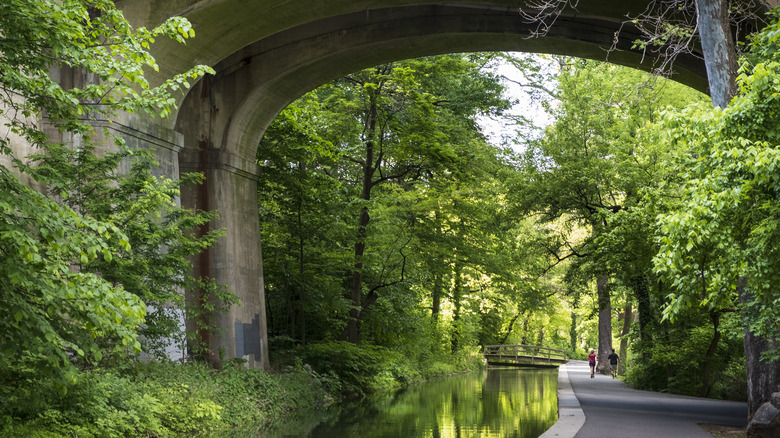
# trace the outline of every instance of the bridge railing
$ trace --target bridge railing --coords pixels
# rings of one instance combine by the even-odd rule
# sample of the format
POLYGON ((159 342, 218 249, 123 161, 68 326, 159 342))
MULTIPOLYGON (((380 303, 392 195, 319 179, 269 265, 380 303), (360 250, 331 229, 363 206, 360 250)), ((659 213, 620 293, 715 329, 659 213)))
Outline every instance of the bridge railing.
POLYGON ((534 362, 561 363, 566 362, 566 354, 565 350, 546 348, 546 347, 526 345, 485 345, 483 354, 486 358, 487 356, 517 361, 528 360, 534 362))

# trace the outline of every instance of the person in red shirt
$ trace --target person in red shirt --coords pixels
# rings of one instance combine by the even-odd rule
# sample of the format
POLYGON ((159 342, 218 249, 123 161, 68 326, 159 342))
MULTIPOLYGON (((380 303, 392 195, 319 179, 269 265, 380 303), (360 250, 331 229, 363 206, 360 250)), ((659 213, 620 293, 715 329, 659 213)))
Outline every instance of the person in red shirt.
POLYGON ((596 361, 596 354, 595 352, 592 348, 588 357, 591 375, 591 378, 594 378, 595 369, 596 361))

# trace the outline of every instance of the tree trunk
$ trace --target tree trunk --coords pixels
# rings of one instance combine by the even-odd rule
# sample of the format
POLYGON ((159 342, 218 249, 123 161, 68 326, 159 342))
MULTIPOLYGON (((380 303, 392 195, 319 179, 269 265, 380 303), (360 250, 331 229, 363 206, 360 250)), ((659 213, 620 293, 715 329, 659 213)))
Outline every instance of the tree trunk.
MULTIPOLYGON (((675 369, 672 364, 668 363, 666 366, 666 387, 668 392, 673 392, 672 384, 675 373, 675 369)), ((664 327, 664 341, 667 345, 671 345, 671 341, 668 330, 668 327, 664 327)))
POLYGON ((725 0, 696 0, 697 23, 707 72, 710 94, 714 105, 722 108, 726 107, 736 93, 736 76, 738 67, 734 40, 731 37, 729 19, 729 2, 725 0))
POLYGON ((772 393, 780 391, 780 367, 777 362, 766 362, 761 360, 761 353, 774 349, 780 348, 780 343, 766 339, 762 337, 753 335, 749 330, 745 329, 744 347, 746 356, 746 362, 748 381, 748 418, 752 418, 758 408, 763 404, 771 399, 772 393))
POLYGON ((524 312, 522 312, 518 311, 518 312, 513 318, 510 322, 509 324, 506 332, 499 342, 500 345, 506 344, 508 337, 510 336, 513 329, 515 323, 518 318, 523 315, 524 312))
POLYGON ((648 281, 646 275, 640 275, 632 279, 632 288, 638 304, 639 322, 639 337, 641 345, 640 349, 642 352, 643 359, 646 363, 650 358, 648 353, 646 353, 647 347, 652 341, 649 326, 653 319, 648 281))
POLYGON ((572 310, 571 314, 570 337, 570 348, 573 355, 577 350, 578 343, 577 330, 576 332, 577 324, 577 314, 572 310))
POLYGON ((437 273, 438 274, 434 274, 434 279, 432 289, 432 306, 431 315, 434 326, 438 326, 441 309, 441 300, 443 293, 443 279, 441 274, 437 273))
POLYGON ((296 291, 294 287, 286 287, 287 307, 287 332, 291 339, 296 339, 296 330, 297 326, 296 317, 296 291))
MULTIPOLYGON (((442 296, 444 293, 444 275, 439 270, 439 266, 433 266, 438 263, 438 264, 445 265, 446 264, 437 257, 435 257, 428 259, 429 265, 429 271, 434 272, 434 276, 432 288, 432 303, 431 316, 434 327, 438 326, 441 309, 441 304, 442 296)), ((441 226, 437 225, 434 229, 437 237, 438 238, 443 235, 441 226)), ((437 223, 441 223, 440 213, 439 210, 435 210, 434 215, 437 223)))
POLYGON ((357 343, 359 339, 359 333, 363 280, 363 257, 365 250, 367 231, 367 227, 370 221, 370 217, 368 209, 368 203, 371 198, 371 190, 373 186, 373 176, 376 170, 374 166, 374 152, 378 113, 376 91, 370 94, 369 110, 366 137, 366 146, 363 167, 361 199, 364 203, 360 211, 354 251, 354 262, 352 279, 350 291, 351 301, 350 318, 346 329, 342 336, 352 343, 357 343))
MULTIPOLYGON (((350 319, 346 331, 346 338, 349 342, 356 343, 359 341, 359 324, 360 312, 362 307, 363 263, 362 259, 365 251, 365 242, 367 235, 367 226, 370 220, 368 208, 365 206, 361 208, 354 252, 354 261, 352 280, 350 289, 351 293, 351 300, 350 319)), ((370 187, 368 190, 368 197, 365 196, 366 190, 364 187, 364 196, 361 198, 367 202, 370 198, 370 187)))
POLYGON ((610 373, 610 369, 608 357, 611 352, 612 344, 611 298, 608 283, 608 278, 602 276, 597 279, 597 289, 599 312, 598 326, 599 332, 598 359, 597 371, 605 375, 610 373))
POLYGON ((618 375, 625 375, 625 361, 627 353, 628 339, 628 335, 633 317, 633 311, 632 304, 628 303, 624 309, 624 317, 619 349, 619 353, 620 359, 618 365, 618 375))
POLYGON ((460 340, 461 332, 460 328, 461 320, 460 322, 462 304, 461 306, 462 289, 461 266, 460 262, 456 260, 454 270, 454 283, 452 291, 452 298, 454 307, 453 314, 453 330, 451 340, 451 352, 454 353, 460 350, 460 340))
MULTIPOLYGON (((761 405, 770 400, 772 393, 780 391, 780 362, 766 362, 761 360, 761 354, 769 350, 780 348, 780 343, 753 334, 748 327, 744 327, 744 348, 746 359, 746 363, 748 394, 748 419, 750 420, 761 405)), ((742 280, 738 287, 739 301, 743 304, 749 301, 752 297, 745 287, 746 280, 742 280)))
POLYGON ((715 380, 711 378, 712 363, 721 335, 719 329, 720 317, 720 313, 716 312, 711 312, 710 317, 713 324, 713 338, 707 351, 705 357, 702 367, 702 388, 701 397, 708 397, 715 380))
MULTIPOLYGON (((301 345, 306 345, 306 329, 305 306, 305 285, 303 281, 305 269, 305 261, 304 254, 305 242, 303 228, 302 209, 303 211, 303 199, 299 205, 297 217, 299 232, 299 288, 299 318, 301 326, 301 345)), ((304 163, 300 163, 299 169, 305 169, 304 163)))
POLYGON ((531 317, 528 317, 524 319, 523 328, 523 334, 521 340, 521 344, 526 345, 530 344, 529 343, 528 338, 528 332, 529 318, 531 317))

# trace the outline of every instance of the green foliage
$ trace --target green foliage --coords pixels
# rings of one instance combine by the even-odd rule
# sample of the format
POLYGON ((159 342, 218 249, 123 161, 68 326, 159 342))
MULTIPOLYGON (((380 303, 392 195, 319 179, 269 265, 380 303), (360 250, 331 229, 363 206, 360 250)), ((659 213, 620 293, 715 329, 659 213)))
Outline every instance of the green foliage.
MULTIPOLYGON (((541 230, 531 242, 547 250, 547 263, 565 273, 565 290, 577 308, 572 314, 570 334, 549 333, 536 329, 538 315, 525 319, 520 340, 533 343, 535 336, 544 336, 547 343, 570 341, 560 346, 576 350, 607 344, 616 347, 616 336, 605 336, 595 322, 601 304, 592 296, 594 276, 610 277, 612 303, 638 304, 640 327, 633 327, 629 336, 629 383, 638 387, 696 395, 706 393, 714 397, 734 397, 740 387, 733 379, 734 359, 741 357, 741 334, 738 330, 715 337, 708 315, 734 310, 734 294, 722 295, 720 283, 709 276, 702 291, 702 266, 736 266, 734 258, 718 260, 717 254, 729 251, 727 243, 712 244, 696 258, 671 262, 677 272, 684 272, 687 280, 663 274, 657 264, 653 273, 653 256, 669 253, 658 250, 669 237, 669 229, 656 225, 658 218, 681 207, 685 214, 694 209, 677 203, 681 192, 692 186, 704 192, 714 189, 676 168, 676 162, 691 163, 685 170, 701 165, 704 148, 689 145, 712 142, 713 133, 698 128, 708 124, 694 117, 698 108, 711 108, 705 97, 678 85, 615 66, 577 60, 566 63, 559 77, 558 104, 554 109, 555 121, 540 139, 531 141, 520 159, 511 197, 519 213, 538 216, 541 230), (678 321, 660 323, 660 308, 670 309, 666 296, 671 288, 688 292, 673 307, 685 317, 678 321), (670 122, 661 129, 646 129, 647 125, 662 119, 670 122), (691 102, 702 102, 702 106, 676 110, 691 102), (701 300, 705 307, 690 308, 701 300)), ((684 229, 688 240, 721 225, 707 217, 699 222, 691 220, 684 229)), ((730 175, 717 180, 720 184, 734 179, 730 175)), ((613 313, 612 331, 623 329, 621 324, 616 326, 613 313)), ((724 239, 740 239, 737 234, 728 234, 724 239)), ((550 326, 564 326, 564 319, 550 326)), ((733 192, 734 200, 744 192, 733 192)))
POLYGON ((363 344, 354 344, 347 342, 332 342, 313 344, 300 348, 298 354, 302 361, 310 365, 318 374, 328 376, 338 376, 340 383, 340 389, 343 394, 364 394, 381 390, 395 389, 420 379, 419 372, 400 354, 379 346, 363 344))
POLYGON ((25 381, 38 373, 51 374, 61 373, 61 384, 76 379, 70 358, 71 354, 88 362, 99 361, 103 356, 128 349, 135 352, 140 349, 135 330, 143 320, 145 309, 141 300, 130 292, 93 273, 73 270, 73 265, 112 257, 129 248, 128 239, 117 226, 85 217, 68 207, 57 203, 24 185, 12 175, 0 171, 0 252, 4 255, 0 259, 0 317, 0 381, 7 382, 17 379, 25 381))
POLYGON ((348 241, 351 230, 346 223, 351 207, 341 196, 344 189, 339 182, 322 171, 322 166, 333 162, 335 152, 331 143, 320 137, 322 118, 317 116, 320 106, 313 97, 308 95, 289 106, 269 128, 258 150, 258 160, 265 165, 259 184, 260 217, 263 224, 262 235, 264 258, 264 274, 269 311, 268 328, 272 336, 285 335, 304 340, 313 333, 325 334, 338 332, 344 323, 348 302, 342 298, 342 284, 349 261, 349 253, 344 251, 344 242, 348 241))
MULTIPOLYGON (((0 24, 2 63, 0 82, 4 91, 0 100, 6 124, 12 131, 34 144, 45 144, 45 137, 35 124, 35 117, 45 114, 57 128, 74 133, 87 133, 93 131, 87 121, 110 118, 118 110, 131 112, 140 110, 164 116, 169 115, 175 102, 170 93, 189 88, 189 82, 212 70, 205 66, 199 66, 168 80, 160 86, 152 88, 144 75, 144 68, 158 69, 157 64, 149 52, 150 45, 159 37, 167 37, 182 42, 195 34, 186 18, 173 17, 154 29, 133 28, 110 0, 71 0, 63 1, 37 0, 8 0, 0 4, 0 24), (50 74, 50 68, 59 68, 66 72, 70 69, 94 75, 100 82, 65 89, 50 74)), ((0 142, 0 146, 7 147, 9 139, 5 137, 0 142)))
POLYGON ((721 330, 722 338, 709 366, 712 371, 709 382, 705 382, 702 373, 707 351, 713 337, 713 325, 706 323, 694 308, 685 312, 685 322, 671 323, 665 322, 659 328, 656 336, 664 341, 645 344, 641 349, 634 349, 628 360, 629 366, 625 381, 633 387, 649 390, 696 396, 700 396, 704 390, 703 385, 712 383, 712 388, 708 393, 709 397, 714 398, 744 401, 746 397, 745 358, 742 349, 742 334, 732 326, 739 326, 739 316, 732 314, 727 316, 721 330))
MULTIPOLYGON (((742 61, 738 81, 740 93, 724 111, 694 107, 683 114, 669 114, 658 128, 667 142, 686 151, 691 158, 681 160, 681 172, 687 180, 681 191, 682 200, 675 210, 659 220, 661 248, 655 260, 655 270, 672 284, 674 291, 668 296, 667 316, 673 317, 687 307, 698 306, 709 308, 730 307, 736 305, 738 289, 743 286, 745 324, 752 332, 770 339, 777 339, 780 303, 780 290, 776 287, 780 262, 775 250, 780 237, 778 225, 780 220, 776 199, 780 189, 776 177, 780 157, 776 148, 780 140, 778 126, 780 82, 780 62, 774 49, 778 39, 778 14, 774 13, 774 21, 755 37, 750 47, 750 55, 742 61)), ((770 358, 777 359, 779 354, 776 350, 770 358)))
POLYGON ((348 397, 395 390, 426 379, 454 374, 477 369, 482 366, 482 357, 478 350, 465 350, 453 355, 448 352, 441 354, 422 354, 412 346, 403 352, 365 343, 355 344, 343 341, 306 345, 295 350, 296 360, 304 364, 304 368, 310 366, 317 378, 331 394, 348 397), (416 357, 405 352, 416 352, 416 357))
MULTIPOLYGON (((182 184, 198 184, 203 180, 200 174, 184 174, 180 182, 151 175, 157 163, 151 151, 123 149, 98 156, 94 145, 87 143, 75 150, 60 145, 49 145, 44 154, 28 156, 35 166, 24 166, 24 170, 63 198, 62 202, 85 215, 107 223, 118 224, 130 246, 114 256, 99 257, 77 265, 80 272, 92 272, 113 284, 119 284, 142 300, 147 307, 147 315, 140 329, 144 351, 162 357, 167 343, 174 342, 182 343, 184 334, 179 325, 186 306, 182 290, 200 289, 216 296, 215 302, 221 306, 235 302, 235 297, 205 279, 196 279, 191 276, 192 268, 190 257, 203 252, 224 234, 223 230, 210 230, 204 233, 195 233, 217 216, 215 212, 194 212, 178 207, 177 202, 182 184), (128 171, 120 172, 120 167, 128 167, 128 171)), ((186 309, 189 316, 194 318, 201 309, 186 309)))
POLYGON ((496 75, 480 66, 491 54, 438 56, 404 61, 357 72, 311 92, 288 107, 270 127, 259 147, 258 160, 265 165, 260 184, 259 197, 266 261, 264 269, 269 305, 269 332, 275 336, 286 336, 303 344, 339 338, 349 318, 352 281, 358 265, 361 282, 359 313, 361 340, 399 350, 416 359, 443 351, 455 337, 467 350, 478 341, 481 310, 495 307, 503 317, 517 307, 514 298, 532 294, 523 270, 529 262, 520 239, 528 225, 513 227, 505 209, 502 179, 511 170, 501 150, 487 143, 479 131, 476 116, 501 114, 508 104, 496 75), (464 287, 480 291, 457 296, 450 289, 456 276, 461 274, 464 287), (435 286, 440 306, 432 311, 431 288, 435 286), (458 316, 444 315, 452 306, 459 307, 458 316), (374 135, 370 133, 372 108, 375 113, 374 135), (453 266, 457 259, 462 267, 458 275, 453 266), (363 207, 368 221, 361 224, 363 207), (503 238, 510 228, 512 240, 503 238), (358 244, 364 245, 359 255, 355 250, 358 244), (431 319, 440 320, 443 325, 431 324, 431 319), (374 158, 366 155, 370 145, 374 158))
POLYGON ((327 401, 315 374, 302 369, 291 373, 272 375, 265 372, 238 367, 230 367, 219 371, 199 363, 183 364, 152 363, 119 370, 105 370, 86 372, 78 382, 70 385, 65 397, 57 395, 55 382, 42 378, 36 386, 3 388, 4 402, 0 411, 0 433, 4 436, 67 436, 75 434, 81 437, 189 436, 227 429, 255 430, 286 413, 327 401))
MULTIPOLYGON (((134 283, 125 285, 106 275, 107 269, 88 269, 92 266, 121 265, 132 251, 130 243, 135 233, 116 217, 91 217, 84 210, 99 210, 115 201, 107 198, 90 198, 89 189, 81 193, 86 197, 68 207, 24 186, 5 164, 0 169, 0 260, 0 379, 3 383, 34 384, 36 374, 56 375, 60 392, 75 380, 74 360, 91 365, 106 357, 139 350, 136 328, 143 322, 146 308, 134 283)), ((187 88, 189 82, 212 70, 201 65, 152 88, 144 76, 144 68, 157 68, 148 48, 157 37, 169 37, 181 42, 194 35, 191 26, 185 19, 174 17, 154 29, 133 29, 111 1, 101 0, 84 1, 12 0, 0 3, 0 88, 0 119, 5 132, 0 139, 0 151, 18 167, 13 172, 29 171, 25 157, 15 155, 20 143, 59 153, 43 129, 58 131, 65 137, 87 139, 93 134, 92 121, 111 120, 116 112, 141 110, 167 116, 175 102, 171 92, 187 88), (93 78, 86 83, 60 84, 55 77, 93 78)), ((67 196, 70 175, 51 173, 46 181, 55 196, 67 196)), ((124 219, 136 214, 147 220, 154 203, 141 197, 124 219)), ((170 188, 162 184, 155 196, 171 196, 170 188)), ((86 182, 83 188, 109 183, 103 178, 86 182)))
MULTIPOLYGON (((680 106, 703 97, 680 85, 631 69, 585 60, 568 60, 559 76, 558 105, 551 110, 556 119, 543 137, 530 143, 521 158, 512 196, 520 214, 537 214, 541 221, 551 223, 549 235, 541 243, 550 253, 550 264, 558 264, 567 259, 573 259, 576 266, 582 266, 588 271, 584 281, 596 275, 618 275, 628 279, 649 269, 641 264, 649 262, 653 249, 647 247, 647 229, 641 218, 629 218, 640 197, 640 192, 655 185, 665 170, 664 159, 669 152, 641 140, 639 134, 643 125, 653 120, 655 111, 668 105, 680 106)), ((569 279, 574 280, 575 272, 570 272, 569 279)))

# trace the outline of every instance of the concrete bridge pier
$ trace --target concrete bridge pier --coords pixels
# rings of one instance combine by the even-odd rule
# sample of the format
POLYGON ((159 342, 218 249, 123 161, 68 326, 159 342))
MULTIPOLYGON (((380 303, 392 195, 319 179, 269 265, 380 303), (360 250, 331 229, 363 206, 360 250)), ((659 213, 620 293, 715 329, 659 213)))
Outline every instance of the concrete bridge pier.
MULTIPOLYGON (((201 97, 188 99, 181 108, 177 131, 184 135, 184 147, 179 154, 179 165, 181 172, 201 172, 205 177, 205 182, 199 186, 184 188, 182 192, 182 206, 207 211, 217 210, 220 216, 209 225, 210 229, 224 229, 226 235, 218 239, 214 246, 193 260, 196 277, 213 277, 218 285, 226 285, 242 302, 230 306, 226 312, 208 312, 194 319, 188 317, 187 328, 198 333, 201 344, 207 348, 208 360, 218 367, 233 358, 245 359, 247 366, 254 368, 268 368, 268 348, 265 318, 265 303, 259 217, 257 198, 257 181, 260 170, 253 157, 242 157, 224 146, 230 141, 224 134, 230 123, 231 117, 220 115, 209 91, 209 80, 197 83, 191 95, 201 97), (205 323, 218 329, 214 331, 204 330, 197 322, 205 323)), ((207 302, 213 303, 213 297, 204 296, 203 291, 187 291, 187 299, 191 304, 207 302)))
MULTIPOLYGON (((200 210, 217 210, 221 216, 210 224, 210 229, 225 229, 226 235, 218 240, 210 250, 197 257, 194 261, 196 277, 206 276, 213 277, 218 285, 227 285, 240 299, 241 303, 231 305, 226 312, 211 312, 198 318, 200 322, 219 327, 217 332, 209 332, 197 326, 195 320, 187 319, 187 329, 198 332, 200 339, 208 348, 208 359, 218 367, 231 358, 241 358, 247 360, 247 365, 254 368, 264 368, 268 366, 264 289, 258 206, 252 200, 257 198, 257 175, 253 169, 254 163, 236 162, 236 157, 231 157, 215 149, 196 150, 185 148, 180 155, 180 167, 183 172, 202 172, 207 179, 203 185, 184 189, 182 193, 182 205, 200 210), (208 158, 195 161, 193 155, 208 158)), ((187 291, 189 303, 206 300, 214 304, 213 297, 204 297, 203 291, 187 291)))
MULTIPOLYGON (((125 114, 117 122, 98 121, 93 123, 98 131, 103 128, 122 138, 131 149, 150 149, 154 151, 159 164, 153 171, 155 175, 176 178, 182 173, 199 172, 205 176, 205 182, 201 185, 182 188, 181 202, 184 207, 206 211, 218 210, 220 217, 209 224, 209 229, 225 229, 226 235, 218 239, 214 246, 192 260, 195 277, 213 277, 218 285, 224 285, 240 299, 240 303, 231 305, 226 311, 209 312, 200 305, 188 307, 200 308, 204 313, 196 316, 183 314, 186 328, 200 337, 201 346, 208 350, 198 352, 218 367, 231 358, 245 359, 247 365, 254 368, 268 368, 268 355, 262 259, 257 192, 257 181, 260 171, 254 159, 246 159, 216 147, 204 139, 208 134, 198 127, 211 126, 198 117, 183 119, 187 129, 180 131, 156 124, 154 119, 140 119, 135 116, 125 114), (210 331, 200 328, 199 322, 218 329, 210 331)), ((213 298, 205 296, 203 290, 185 291, 188 304, 202 304, 204 299, 211 305, 216 304, 213 298)), ((176 347, 171 345, 172 357, 180 354, 176 347)), ((208 230, 204 229, 195 232, 203 233, 208 230)))

